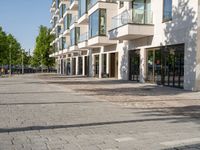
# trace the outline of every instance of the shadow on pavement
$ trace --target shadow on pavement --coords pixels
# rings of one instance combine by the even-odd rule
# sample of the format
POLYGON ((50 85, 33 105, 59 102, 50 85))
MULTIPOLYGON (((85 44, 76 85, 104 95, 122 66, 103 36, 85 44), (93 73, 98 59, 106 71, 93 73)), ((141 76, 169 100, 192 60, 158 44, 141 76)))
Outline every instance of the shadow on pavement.
POLYGON ((200 148, 200 144, 189 144, 191 145, 180 146, 171 148, 163 149, 161 150, 199 150, 200 148))
POLYGON ((28 131, 41 130, 58 129, 78 128, 89 127, 101 126, 112 125, 128 124, 133 123, 147 122, 160 121, 171 121, 179 119, 180 120, 184 120, 189 118, 183 117, 166 117, 164 118, 151 118, 147 119, 129 120, 117 121, 99 122, 89 123, 79 124, 65 125, 61 125, 43 126, 30 126, 26 127, 10 128, 0 128, 0 133, 15 132, 23 132, 28 131))
MULTIPOLYGON (((101 103, 105 101, 69 101, 71 102, 67 101, 69 102, 42 102, 28 103, 22 103, 24 102, 20 103, 21 102, 17 103, 0 103, 0 106, 4 106, 9 105, 13 106, 18 105, 47 105, 62 104, 76 104, 91 103, 101 103)), ((105 103, 107 103, 106 101, 105 103)))
MULTIPOLYGON (((189 119, 178 119, 172 122, 175 123, 184 122, 188 122, 192 121, 196 123, 200 124, 200 105, 190 105, 192 106, 177 107, 173 107, 157 108, 153 108, 143 109, 143 111, 133 112, 147 117, 165 117, 176 116, 185 117, 189 119)), ((133 108, 129 108, 127 109, 131 109, 133 108)))

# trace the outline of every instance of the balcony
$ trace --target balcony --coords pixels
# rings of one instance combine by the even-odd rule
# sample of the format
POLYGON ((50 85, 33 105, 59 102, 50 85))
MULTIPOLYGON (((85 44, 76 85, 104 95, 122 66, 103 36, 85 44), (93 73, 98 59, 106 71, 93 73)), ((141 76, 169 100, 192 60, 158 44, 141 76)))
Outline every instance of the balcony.
POLYGON ((72 45, 74 46, 70 46, 69 49, 70 53, 72 51, 79 51, 80 50, 77 45, 72 45))
POLYGON ((93 37, 88 40, 88 46, 91 47, 98 47, 110 45, 115 44, 117 44, 117 41, 109 40, 110 39, 106 36, 95 36, 97 37, 93 37))
POLYGON ((73 16, 70 22, 70 30, 76 26, 78 20, 78 16, 74 15, 76 16, 73 16))
POLYGON ((79 38, 78 44, 78 48, 81 49, 87 49, 88 47, 88 32, 81 34, 79 38))
POLYGON ((95 11, 100 8, 101 10, 101 8, 114 10, 117 11, 118 5, 116 1, 117 0, 91 0, 88 7, 88 15, 90 15, 95 11))
POLYGON ((79 16, 78 23, 78 24, 87 25, 88 23, 89 18, 87 13, 85 13, 85 14, 80 17, 79 16))
POLYGON ((127 10, 116 16, 112 18, 112 26, 108 33, 109 33, 109 39, 112 40, 129 40, 141 38, 149 36, 153 36, 154 34, 153 15, 152 11, 140 10, 135 10, 131 9, 133 10, 127 10))
POLYGON ((78 0, 70 0, 70 8, 69 6, 70 10, 78 10, 78 0))

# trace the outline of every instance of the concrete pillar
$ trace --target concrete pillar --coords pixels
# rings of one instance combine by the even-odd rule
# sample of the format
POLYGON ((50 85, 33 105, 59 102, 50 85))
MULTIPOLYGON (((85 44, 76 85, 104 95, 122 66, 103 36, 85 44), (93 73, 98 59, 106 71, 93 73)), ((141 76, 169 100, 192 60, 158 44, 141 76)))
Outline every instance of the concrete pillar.
POLYGON ((110 75, 110 53, 107 53, 106 58, 106 73, 110 75))
POLYGON ((100 52, 99 57, 99 78, 102 78, 102 68, 103 64, 101 63, 103 63, 102 58, 102 54, 100 52))
POLYGON ((128 43, 129 45, 128 41, 124 41, 124 43, 120 46, 120 50, 118 54, 119 54, 118 57, 118 66, 119 64, 118 69, 118 79, 123 80, 128 80, 129 74, 129 66, 128 61, 129 63, 128 58, 128 49, 129 51, 128 43))
POLYGON ((61 71, 62 67, 62 64, 61 63, 62 59, 60 59, 59 62, 59 71, 60 69, 59 74, 62 74, 62 69, 61 71))
POLYGON ((89 70, 89 76, 92 77, 93 75, 93 62, 92 51, 91 48, 88 52, 89 62, 89 66, 88 64, 89 70))
POLYGON ((78 55, 76 58, 76 75, 78 75, 79 71, 79 64, 78 55))
POLYGON ((92 55, 92 66, 91 64, 92 68, 92 75, 94 78, 95 74, 95 55, 92 55))
POLYGON ((85 56, 82 56, 82 62, 83 60, 82 64, 82 68, 83 72, 82 70, 82 75, 85 76, 85 56))
POLYGON ((73 73, 73 67, 72 56, 70 59, 70 75, 74 74, 73 73))
POLYGON ((145 48, 141 48, 140 51, 140 79, 139 77, 140 82, 144 83, 146 78, 146 69, 147 71, 146 66, 147 66, 146 63, 147 63, 146 50, 145 48))

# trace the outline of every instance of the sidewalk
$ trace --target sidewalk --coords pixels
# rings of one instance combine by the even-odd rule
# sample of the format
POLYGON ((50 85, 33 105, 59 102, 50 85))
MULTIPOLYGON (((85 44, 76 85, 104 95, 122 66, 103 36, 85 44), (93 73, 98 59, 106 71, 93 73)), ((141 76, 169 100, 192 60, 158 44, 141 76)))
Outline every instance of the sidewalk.
POLYGON ((152 84, 144 84, 128 81, 121 81, 114 79, 101 79, 81 77, 69 77, 57 75, 38 75, 42 78, 45 79, 48 84, 52 84, 63 85, 66 89, 70 89, 73 91, 92 97, 96 97, 100 99, 109 101, 115 103, 125 105, 129 107, 140 108, 158 108, 179 107, 183 107, 195 105, 200 105, 200 92, 196 92, 186 91, 182 89, 178 89, 169 87, 160 86, 152 84))

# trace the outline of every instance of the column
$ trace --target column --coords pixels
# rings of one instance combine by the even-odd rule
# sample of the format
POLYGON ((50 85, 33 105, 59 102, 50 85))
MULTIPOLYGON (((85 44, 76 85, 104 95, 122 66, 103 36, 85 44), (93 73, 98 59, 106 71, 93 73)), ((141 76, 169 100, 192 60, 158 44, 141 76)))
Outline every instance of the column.
POLYGON ((83 69, 82 74, 84 77, 85 75, 85 56, 82 56, 82 62, 83 60, 82 66, 82 71, 83 69))
POLYGON ((102 78, 102 63, 103 63, 102 59, 102 55, 103 54, 99 53, 99 78, 102 78))
POLYGON ((79 73, 79 58, 78 60, 79 57, 77 55, 76 60, 76 75, 80 74, 79 73))
POLYGON ((92 55, 92 66, 91 64, 92 68, 91 66, 91 71, 93 78, 95 75, 95 55, 92 55))
POLYGON ((74 74, 73 73, 73 64, 72 57, 70 57, 70 75, 74 74))
POLYGON ((140 63, 141 61, 140 66, 140 80, 139 78, 140 82, 144 83, 146 78, 146 69, 147 71, 146 66, 147 59, 146 54, 146 49, 145 48, 141 48, 140 51, 140 63))
POLYGON ((106 72, 110 77, 110 53, 107 53, 106 58, 106 72))

